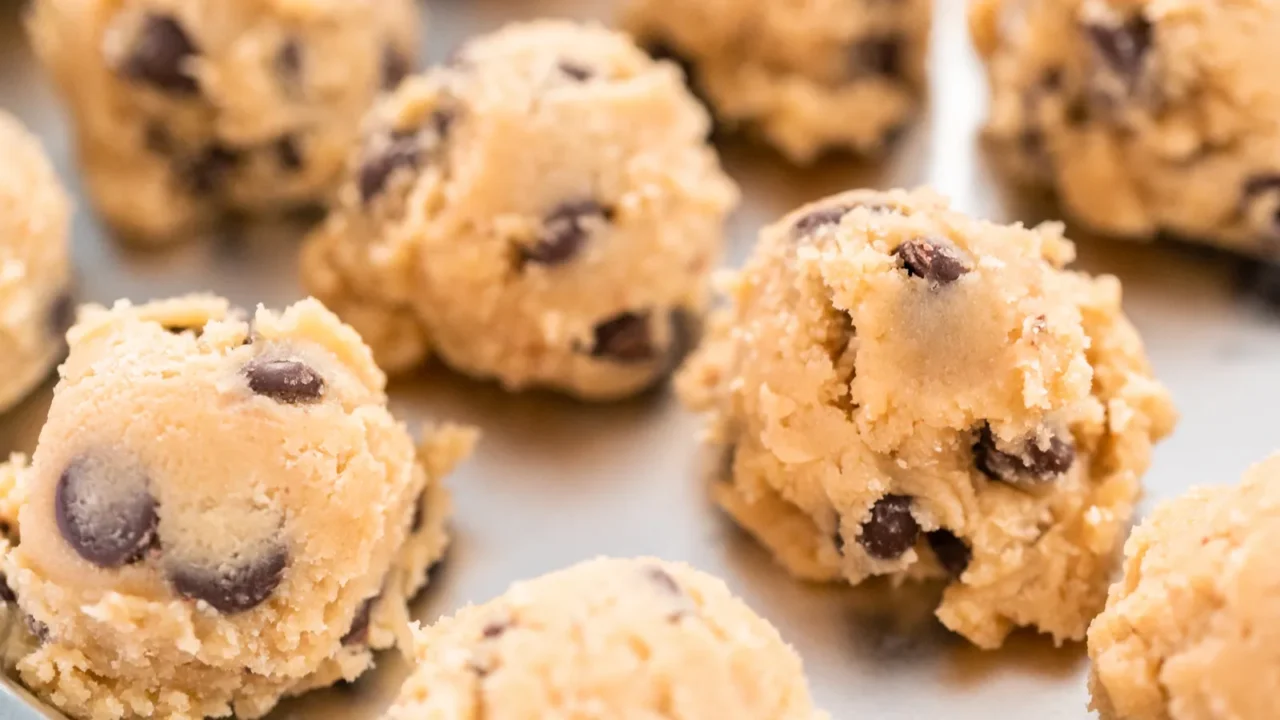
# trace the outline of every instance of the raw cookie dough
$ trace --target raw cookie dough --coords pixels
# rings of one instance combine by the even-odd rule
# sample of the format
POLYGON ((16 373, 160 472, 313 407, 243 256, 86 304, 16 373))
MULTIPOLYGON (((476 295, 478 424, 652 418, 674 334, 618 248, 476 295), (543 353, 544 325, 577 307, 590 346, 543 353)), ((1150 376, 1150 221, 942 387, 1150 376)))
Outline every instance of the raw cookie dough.
POLYGON ((516 583, 504 595, 481 606, 468 607, 417 634, 417 667, 383 720, 531 720, 535 718, 677 718, 685 720, 825 720, 828 716, 813 707, 800 659, 768 623, 730 593, 722 581, 684 565, 651 559, 597 559, 526 582, 516 583))
POLYGON ((415 0, 217 0, 35 0, 28 27, 37 52, 52 74, 72 112, 85 180, 101 213, 128 239, 149 243, 173 242, 228 212, 264 213, 324 201, 338 184, 347 154, 358 135, 359 120, 381 89, 393 87, 414 65, 420 26, 415 0))
POLYGON ((432 432, 417 451, 406 429, 387 413, 383 376, 357 334, 312 299, 298 303, 279 314, 259 308, 250 326, 217 297, 195 296, 143 305, 82 309, 46 424, 30 466, 20 458, 0 472, 0 517, 21 540, 1 545, 0 566, 34 637, 34 647, 16 663, 25 685, 74 719, 150 718, 261 717, 284 695, 360 675, 371 664, 371 649, 391 647, 408 634, 406 602, 424 583, 427 567, 444 552, 449 499, 440 479, 470 449, 471 431, 447 427, 432 432))
POLYGON ((1057 223, 1029 229, 974 220, 950 209, 943 197, 925 191, 847 192, 804 207, 764 230, 752 258, 730 288, 730 307, 713 318, 708 340, 677 379, 687 404, 712 416, 711 441, 727 452, 714 492, 726 510, 766 545, 783 565, 800 578, 858 583, 872 575, 951 579, 936 614, 945 625, 981 647, 996 648, 1015 626, 1030 626, 1060 641, 1083 638, 1088 623, 1102 607, 1108 580, 1155 440, 1169 433, 1176 417, 1166 390, 1152 378, 1140 339, 1121 311, 1119 280, 1110 276, 1093 277, 1064 269, 1075 253, 1057 223))
POLYGON ((466 44, 449 65, 407 81, 372 113, 336 207, 303 253, 303 278, 307 287, 361 332, 389 373, 419 365, 432 350, 456 370, 498 381, 511 390, 545 385, 594 400, 632 395, 666 375, 706 302, 706 281, 721 252, 724 218, 738 195, 704 139, 710 121, 687 91, 673 65, 654 63, 624 36, 593 25, 543 21, 514 25, 466 44))
POLYGON ((15 119, 0 110, 0 300, 0 413, 13 406, 48 375, 64 347, 63 337, 72 308, 67 289, 70 275, 68 253, 71 204, 36 138, 26 132, 15 119))
POLYGON ((790 0, 629 0, 624 23, 655 56, 674 58, 686 66, 691 82, 727 126, 743 126, 760 134, 795 162, 809 162, 826 149, 842 148, 868 154, 884 149, 917 110, 926 80, 926 60, 931 21, 931 0, 830 0, 798 3, 790 0))
POLYGON ((1161 506, 1133 534, 1126 544, 1125 577, 1111 588, 1106 610, 1094 620, 1088 635, 1088 649, 1093 662, 1093 706, 1105 720, 1270 720, 1277 716, 1276 688, 1280 685, 1280 554, 1280 455, 1251 468, 1240 486, 1198 489, 1161 506))
POLYGON ((1096 231, 1145 239, 1161 232, 1280 260, 1280 96, 1270 69, 1280 66, 1280 4, 1265 0, 971 0, 970 17, 974 41, 988 64, 992 104, 986 132, 1019 179, 1054 188, 1067 214, 1096 231))

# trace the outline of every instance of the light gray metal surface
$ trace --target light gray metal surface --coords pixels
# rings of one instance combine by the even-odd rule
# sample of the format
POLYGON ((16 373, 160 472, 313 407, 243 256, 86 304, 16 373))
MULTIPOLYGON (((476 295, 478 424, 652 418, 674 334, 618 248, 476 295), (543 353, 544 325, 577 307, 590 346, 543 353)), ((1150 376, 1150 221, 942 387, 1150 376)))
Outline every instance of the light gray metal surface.
MULTIPOLYGON (((931 618, 928 592, 896 593, 878 583, 856 589, 808 586, 794 582, 709 505, 699 481, 698 422, 664 394, 599 408, 537 394, 513 396, 436 368, 391 386, 393 410, 410 421, 436 416, 474 423, 486 432, 476 456, 454 476, 456 542, 441 575, 415 610, 421 620, 497 595, 514 579, 530 577, 597 555, 655 555, 688 562, 721 576, 801 651, 818 701, 838 719, 994 718, 1085 719, 1087 662, 1080 645, 1056 649, 1045 639, 1020 633, 999 652, 980 652, 944 632, 931 618)), ((1096 241, 1076 235, 1084 269, 1118 274, 1125 282, 1127 311, 1143 333, 1161 379, 1172 388, 1183 418, 1175 436, 1160 447, 1147 481, 1148 502, 1175 495, 1193 484, 1234 483, 1246 466, 1280 448, 1280 316, 1234 295, 1231 259, 1181 248, 1096 241)), ((798 204, 847 187, 934 184, 968 212, 1003 220, 1038 220, 1036 211, 1016 212, 985 165, 975 136, 985 107, 985 84, 965 34, 962 0, 938 0, 930 111, 886 162, 873 166, 838 157, 807 169, 790 168, 769 152, 741 143, 724 148, 726 165, 744 187, 745 203, 733 220, 728 263, 738 265, 751 247, 757 227, 798 204)), ((299 297, 293 270, 299 232, 290 228, 259 229, 228 241, 206 240, 158 255, 133 254, 109 243, 81 194, 74 249, 84 299, 107 303, 119 297, 145 299, 200 289, 222 293, 238 303, 279 305, 299 297)), ((80 194, 63 119, 17 28, 17 2, 0 2, 0 104, 41 134, 66 180, 80 194)), ((432 5, 427 56, 439 60, 468 35, 494 28, 507 20, 547 15, 608 17, 610 1, 436 0, 432 5)), ((386 654, 376 670, 354 686, 322 692, 282 705, 272 720, 373 719, 408 669, 395 654, 386 654)), ((0 454, 33 448, 49 399, 49 387, 0 420, 0 454)), ((24 718, 0 689, 0 718, 24 718)))

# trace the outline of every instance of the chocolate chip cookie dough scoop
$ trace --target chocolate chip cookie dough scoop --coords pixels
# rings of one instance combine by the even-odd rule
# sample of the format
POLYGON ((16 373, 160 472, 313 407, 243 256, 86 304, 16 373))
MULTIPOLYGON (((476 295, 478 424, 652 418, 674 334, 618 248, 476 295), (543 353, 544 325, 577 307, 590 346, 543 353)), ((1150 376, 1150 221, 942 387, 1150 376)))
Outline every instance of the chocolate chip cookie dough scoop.
POLYGON ((1276 603, 1280 561, 1280 455, 1251 468, 1239 486, 1197 489, 1162 505, 1136 529, 1126 545, 1125 576, 1111 588, 1106 609, 1089 628, 1088 647, 1093 663, 1093 706, 1104 720, 1262 720, 1276 716, 1276 687, 1280 685, 1280 604, 1276 603))
POLYGON ((653 62, 623 35, 592 25, 544 21, 511 26, 467 43, 448 65, 409 80, 372 112, 332 215, 303 252, 303 279, 308 288, 360 331, 388 372, 414 367, 434 352, 455 369, 517 389, 543 385, 592 400, 631 395, 663 378, 682 351, 689 328, 705 308, 707 279, 722 250, 724 218, 738 195, 705 139, 709 118, 685 88, 674 65, 653 62))
POLYGON ((75 719, 262 717, 282 696, 356 677, 371 665, 371 650, 389 647, 408 635, 406 601, 425 583, 427 567, 444 552, 449 501, 441 478, 470 448, 471 431, 445 427, 431 431, 419 448, 387 411, 383 377, 356 333, 311 299, 277 313, 259 308, 251 325, 215 297, 189 297, 142 305, 82 310, 49 415, 30 465, 18 457, 4 472, 17 480, 0 486, 16 541, 3 547, 0 567, 33 636, 16 666, 20 679, 40 696, 75 719))
POLYGON ((413 67, 420 25, 415 0, 218 0, 34 0, 27 24, 35 49, 58 86, 73 118, 80 159, 87 185, 102 215, 128 240, 154 244, 177 241, 226 213, 270 213, 325 201, 338 184, 348 150, 357 137, 360 118, 382 89, 393 87, 413 67))
POLYGON ((868 154, 883 150, 918 111, 926 80, 926 62, 932 18, 931 0, 828 0, 821 2, 796 2, 789 0, 631 0, 625 5, 624 23, 656 57, 671 57, 685 65, 691 82, 726 126, 757 133, 795 162, 809 162, 827 150, 842 149, 868 154))
POLYGON ((711 440, 727 454, 714 492, 728 513, 763 542, 789 571, 804 579, 857 583, 874 575, 943 579, 949 583, 936 614, 945 625, 982 647, 997 647, 1014 627, 1029 626, 1060 641, 1083 638, 1088 623, 1102 607, 1107 582, 1156 440, 1170 432, 1176 418, 1167 391, 1152 376, 1141 341, 1121 310, 1119 280, 1067 270, 1075 250, 1056 223, 1029 229, 974 220, 950 209, 944 198, 925 191, 847 192, 802 208, 763 231, 755 253, 730 288, 730 306, 713 319, 708 339, 677 380, 686 403, 712 416, 711 440))
POLYGON ((678 718, 685 720, 825 720, 828 716, 813 707, 800 659, 768 623, 730 593, 722 581, 684 565, 651 559, 598 559, 512 586, 504 595, 485 604, 464 609, 417 634, 417 667, 383 720, 530 720, 545 718, 678 718))
POLYGON ((1054 189, 1068 215, 1097 231, 1146 239, 1162 232, 1280 261, 1280 97, 1271 70, 1280 66, 1280 5, 1270 1, 1154 0, 972 0, 970 15, 973 38, 988 67, 992 101, 986 134, 1017 177, 1054 189))
POLYGON ((15 119, 0 110, 0 413, 11 407, 48 375, 64 347, 63 338, 72 310, 67 290, 70 276, 68 250, 71 204, 37 138, 29 134, 15 119))

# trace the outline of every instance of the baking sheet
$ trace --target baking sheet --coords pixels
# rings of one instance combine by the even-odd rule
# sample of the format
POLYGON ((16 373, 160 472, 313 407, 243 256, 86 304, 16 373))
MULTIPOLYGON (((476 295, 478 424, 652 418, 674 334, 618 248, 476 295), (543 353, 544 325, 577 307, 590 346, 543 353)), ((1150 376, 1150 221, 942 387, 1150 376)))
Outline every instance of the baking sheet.
MULTIPOLYGON (((391 385, 392 410, 412 423, 431 417, 478 424, 486 433, 476 456, 450 480, 456 497, 456 540, 445 565, 413 614, 425 622, 462 605, 495 597, 514 579, 531 577, 597 555, 655 555, 689 563, 720 576, 774 625, 802 654, 818 702, 838 719, 994 718, 1087 719, 1086 662, 1082 645, 1060 648, 1030 633, 1015 635, 999 652, 976 651, 932 621, 929 590, 898 593, 877 582, 855 589, 796 584, 710 506, 700 482, 699 423, 665 393, 609 406, 590 406, 542 394, 516 395, 433 368, 391 385)), ((1080 268, 1119 275, 1124 280, 1126 309, 1144 336, 1159 376, 1173 391, 1183 419, 1175 435, 1157 450, 1144 509, 1193 485, 1234 482, 1248 465, 1280 447, 1280 315, 1235 292, 1236 260, 1196 249, 1099 241, 1073 234, 1080 244, 1080 268)), ((1053 209, 1019 201, 995 181, 975 140, 985 106, 986 86, 965 34, 962 0, 938 0, 930 109, 889 158, 876 164, 835 157, 806 170, 788 167, 769 151, 737 141, 723 147, 725 163, 744 188, 744 204, 733 220, 727 263, 738 265, 751 248, 756 228, 798 204, 849 187, 935 185, 966 211, 1000 220, 1051 218, 1053 209)), ((280 306, 300 296, 294 271, 300 228, 283 224, 212 238, 159 254, 129 252, 109 243, 76 182, 64 120, 19 31, 19 2, 0 0, 0 104, 40 134, 78 200, 74 250, 83 300, 147 299, 197 290, 215 291, 238 303, 280 306)), ((490 30, 511 19, 542 16, 609 17, 612 1, 437 0, 431 4, 426 56, 438 61, 470 34, 490 30)), ((358 683, 285 703, 270 717, 275 720, 373 719, 393 695, 408 667, 390 652, 358 683)), ((32 450, 50 398, 51 384, 0 420, 0 454, 32 450)), ((24 718, 0 697, 0 718, 24 718)))

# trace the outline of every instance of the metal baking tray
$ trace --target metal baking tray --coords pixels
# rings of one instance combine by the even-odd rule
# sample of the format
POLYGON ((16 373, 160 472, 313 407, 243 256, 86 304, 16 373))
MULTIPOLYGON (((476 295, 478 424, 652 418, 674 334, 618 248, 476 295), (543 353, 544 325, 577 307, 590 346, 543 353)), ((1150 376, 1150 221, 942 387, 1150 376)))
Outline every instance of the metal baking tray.
MULTIPOLYGON (((689 563, 722 577, 802 654, 817 701, 836 718, 1087 719, 1086 657, 1080 644, 1057 648, 1040 635, 1016 633, 999 652, 981 652, 943 630, 932 618, 929 590, 872 583, 854 588, 796 583, 713 508, 706 496, 698 441, 699 423, 666 392, 598 407, 539 393, 513 395, 436 367, 391 385, 392 409, 403 419, 449 418, 476 424, 485 432, 476 455, 450 479, 456 498, 455 543, 441 571, 413 614, 423 621, 500 594, 508 584, 599 555, 655 555, 689 563)), ((1280 448, 1280 314, 1236 291, 1239 259, 1183 246, 1095 240, 1074 232, 1082 256, 1077 266, 1122 277, 1127 311, 1143 334, 1159 376, 1173 391, 1183 419, 1175 435, 1157 449, 1144 507, 1193 485, 1235 482, 1247 466, 1280 448)), ((738 140, 722 146, 725 163, 744 189, 744 202, 733 218, 726 264, 741 264, 760 226, 800 203, 853 186, 891 187, 932 183, 968 212, 1004 221, 1036 221, 1054 214, 996 182, 977 139, 986 103, 985 80, 967 39, 962 0, 937 0, 929 109, 888 157, 876 163, 835 156, 808 168, 790 167, 769 150, 738 140)), ((301 227, 281 224, 212 237, 155 255, 132 252, 110 243, 78 185, 65 120, 20 31, 19 2, 0 0, 0 104, 40 134, 79 203, 73 246, 82 299, 107 303, 123 296, 139 300, 198 290, 215 291, 241 304, 282 305, 300 296, 294 270, 301 227)), ((609 18, 616 0, 436 0, 431 5, 426 57, 441 60, 465 38, 519 18, 558 16, 609 18)), ((377 668, 352 686, 321 691, 280 705, 271 720, 375 719, 409 669, 397 653, 384 653, 377 668)), ((50 400, 51 383, 0 420, 0 454, 32 450, 50 400)), ((0 718, 30 719, 16 706, 0 692, 0 718)))

